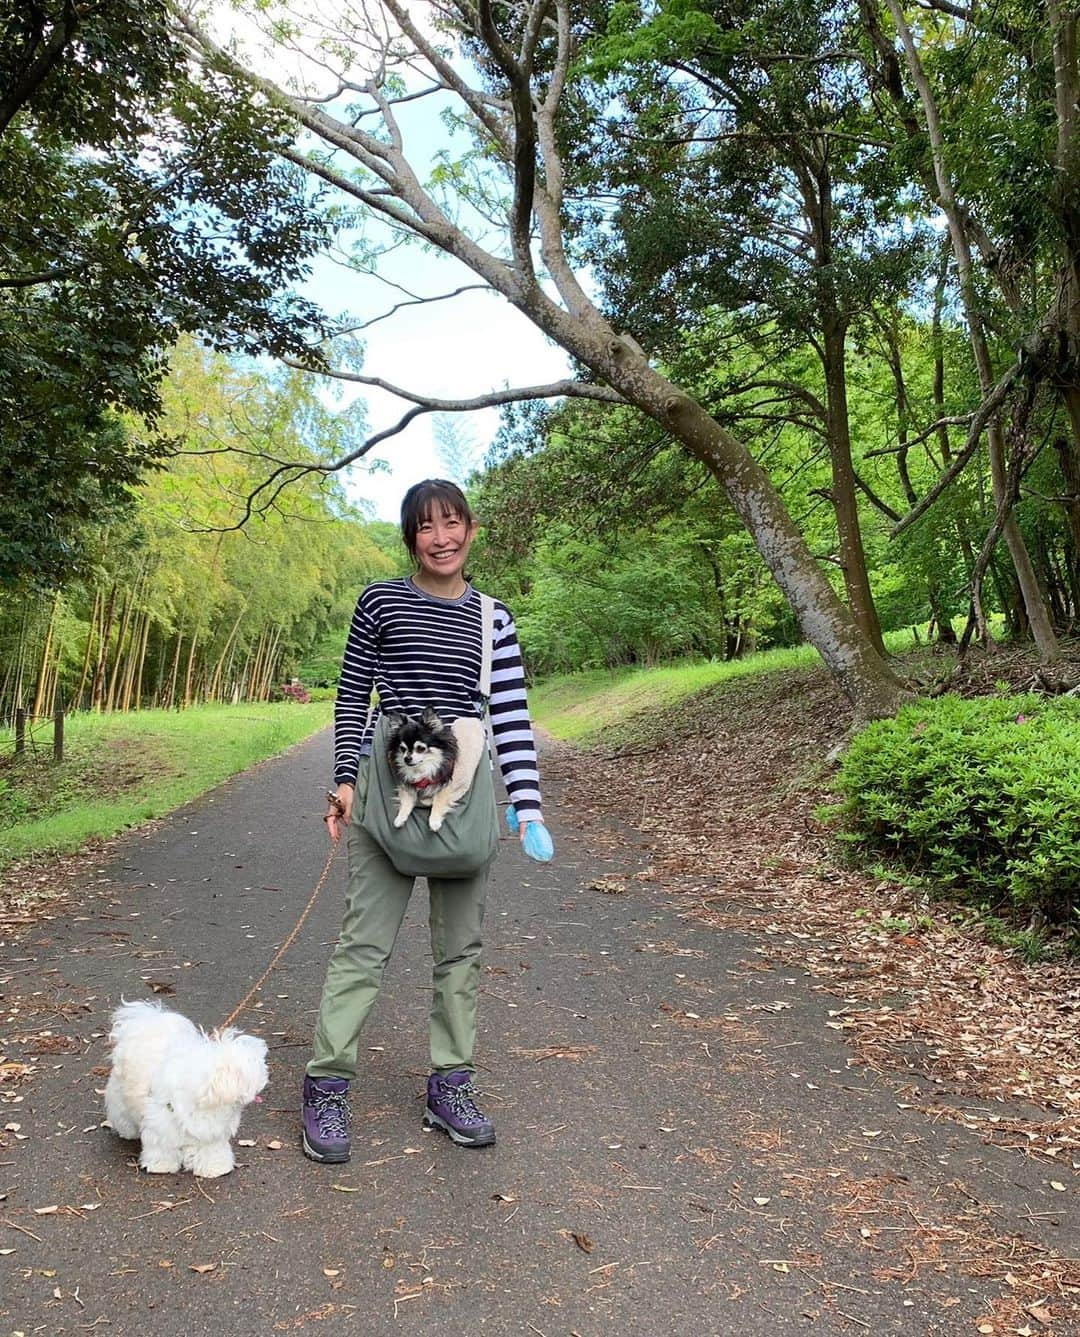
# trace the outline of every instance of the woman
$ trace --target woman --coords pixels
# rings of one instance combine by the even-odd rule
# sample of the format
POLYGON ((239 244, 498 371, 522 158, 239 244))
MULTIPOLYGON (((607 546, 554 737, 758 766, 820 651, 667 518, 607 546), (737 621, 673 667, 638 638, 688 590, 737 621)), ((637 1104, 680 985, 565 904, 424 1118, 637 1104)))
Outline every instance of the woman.
MULTIPOLYGON (((361 1030, 375 999, 415 882, 398 871, 360 823, 367 787, 371 744, 379 709, 369 711, 373 686, 383 709, 414 718, 431 705, 446 723, 484 710, 477 691, 482 657, 480 598, 463 574, 477 525, 461 489, 446 480, 427 480, 410 488, 401 505, 402 536, 417 568, 411 577, 373 583, 360 596, 349 632, 335 710, 335 800, 326 818, 331 841, 348 833, 349 879, 345 915, 339 941, 330 960, 303 1091, 303 1150, 312 1160, 343 1163, 350 1155, 348 1095, 361 1030)), ((489 867, 469 878, 429 878, 433 989, 430 1023, 431 1066, 424 1123, 444 1130, 458 1144, 477 1148, 495 1143, 493 1124, 476 1106, 473 1061, 484 905, 489 867)), ((519 837, 524 842, 529 823, 542 821, 538 771, 516 631, 508 609, 495 602, 490 722, 502 775, 521 822, 519 837)))

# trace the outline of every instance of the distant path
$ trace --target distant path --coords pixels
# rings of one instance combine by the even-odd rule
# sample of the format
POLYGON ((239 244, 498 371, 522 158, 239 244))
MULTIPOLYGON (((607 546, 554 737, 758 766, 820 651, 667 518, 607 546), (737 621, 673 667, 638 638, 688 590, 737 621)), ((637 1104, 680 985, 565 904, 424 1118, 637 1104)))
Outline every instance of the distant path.
MULTIPOLYGON (((272 1084, 242 1125, 241 1169, 222 1182, 137 1172, 129 1146, 99 1127, 108 1011, 121 997, 152 996, 148 982, 176 992, 164 998, 208 1026, 226 1015, 293 924, 325 857, 320 797, 331 758, 328 733, 221 786, 145 835, 124 841, 69 918, 46 924, 0 956, 3 1055, 38 1069, 13 1091, 25 1099, 1 1106, 0 1172, 0 1327, 0 1331, 174 1335, 312 1333, 768 1334, 821 1333, 968 1334, 1014 1296, 1038 1304, 1029 1282, 1042 1245, 1067 1243, 1043 1166, 985 1146, 956 1125, 933 1125, 868 1074, 849 1068, 850 1050, 824 1022, 835 1001, 761 961, 753 936, 707 929, 679 918, 672 903, 630 876, 620 895, 587 885, 649 862, 640 835, 628 833, 621 866, 591 855, 587 796, 564 791, 556 754, 547 767, 547 806, 560 858, 544 868, 505 845, 490 898, 479 1060, 500 1143, 488 1152, 463 1151, 420 1131, 428 991, 425 896, 419 887, 362 1049, 364 1076, 355 1091, 355 1157, 348 1167, 314 1167, 298 1151, 297 1094, 328 952, 339 922, 344 872, 341 864, 298 941, 243 1022, 271 1044, 272 1084), (976 1238, 987 1257, 1005 1259, 984 1277, 965 1272, 976 1238)), ((1033 1331, 1066 1333, 1032 1319, 1033 1331)))

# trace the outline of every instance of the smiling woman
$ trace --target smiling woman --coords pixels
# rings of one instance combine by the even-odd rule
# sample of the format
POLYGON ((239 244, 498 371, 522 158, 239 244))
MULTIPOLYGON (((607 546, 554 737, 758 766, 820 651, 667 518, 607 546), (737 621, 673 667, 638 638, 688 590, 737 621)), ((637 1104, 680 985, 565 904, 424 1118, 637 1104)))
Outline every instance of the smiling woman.
MULTIPOLYGON (((386 755, 385 725, 391 713, 411 721, 436 715, 439 726, 478 726, 487 709, 503 780, 521 818, 521 839, 542 821, 536 756, 516 632, 509 609, 470 586, 463 573, 476 525, 467 501, 455 483, 429 478, 409 489, 401 509, 402 537, 417 566, 414 576, 370 584, 359 597, 346 645, 335 715, 335 795, 326 819, 331 840, 349 836, 349 885, 342 931, 328 967, 302 1099, 302 1146, 308 1158, 325 1163, 344 1163, 350 1156, 348 1090, 356 1070, 359 1035, 376 998, 414 887, 416 867, 403 874, 372 817, 380 792, 379 758, 386 755)), ((461 838, 446 866, 428 874, 433 981, 430 1039, 431 1067, 424 1124, 442 1129, 459 1145, 478 1147, 495 1143, 493 1124, 474 1104, 473 1076, 483 919, 488 874, 498 841, 490 771, 481 761, 459 810, 448 814, 447 827, 463 822, 461 838)))

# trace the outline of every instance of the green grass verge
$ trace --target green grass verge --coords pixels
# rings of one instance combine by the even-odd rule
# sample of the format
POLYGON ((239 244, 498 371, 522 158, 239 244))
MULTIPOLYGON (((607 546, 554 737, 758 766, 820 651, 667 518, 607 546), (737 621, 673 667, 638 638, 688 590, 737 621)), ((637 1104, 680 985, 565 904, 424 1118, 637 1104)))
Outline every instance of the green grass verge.
POLYGON ((14 758, 12 734, 0 732, 0 871, 13 860, 37 853, 63 853, 75 850, 92 837, 107 838, 130 826, 163 815, 259 761, 282 752, 331 722, 332 706, 328 701, 301 705, 290 703, 197 707, 184 712, 142 711, 126 715, 75 715, 65 720, 65 760, 58 766, 51 761, 51 729, 34 734, 35 749, 14 758))
MULTIPOLYGON (((529 694, 531 712, 538 723, 549 732, 564 741, 589 743, 633 715, 675 707, 685 699, 725 682, 767 673, 810 668, 822 663, 816 650, 808 644, 796 647, 766 650, 734 661, 681 662, 654 668, 630 668, 615 670, 599 670, 547 679, 531 687, 529 694)), ((886 634, 886 646, 890 653, 900 654, 915 643, 910 629, 886 634)))

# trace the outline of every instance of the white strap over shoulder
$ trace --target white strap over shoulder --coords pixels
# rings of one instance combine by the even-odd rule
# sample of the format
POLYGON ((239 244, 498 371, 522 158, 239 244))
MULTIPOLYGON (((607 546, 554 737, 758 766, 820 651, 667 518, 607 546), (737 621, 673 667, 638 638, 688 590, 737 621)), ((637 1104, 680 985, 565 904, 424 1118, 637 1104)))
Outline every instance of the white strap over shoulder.
POLYGON ((480 594, 482 647, 481 670, 478 686, 482 696, 486 700, 491 696, 494 622, 494 600, 491 596, 480 594))

